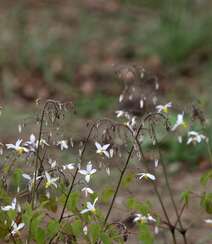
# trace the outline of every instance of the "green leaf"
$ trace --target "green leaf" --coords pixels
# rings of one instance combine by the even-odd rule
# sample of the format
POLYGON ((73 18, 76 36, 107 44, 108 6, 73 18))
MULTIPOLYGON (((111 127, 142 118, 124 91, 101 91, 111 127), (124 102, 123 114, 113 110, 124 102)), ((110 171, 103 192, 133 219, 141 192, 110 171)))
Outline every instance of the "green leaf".
POLYGON ((79 237, 83 231, 83 226, 81 221, 79 220, 77 220, 73 222, 71 226, 72 227, 72 231, 74 236, 79 237))
POLYGON ((67 204, 67 209, 73 212, 75 212, 77 210, 77 206, 79 202, 79 198, 80 198, 79 192, 72 192, 69 198, 69 200, 67 204))
POLYGON ((201 198, 201 205, 205 210, 208 214, 212 214, 212 193, 205 193, 201 198))
POLYGON ((36 242, 38 244, 45 244, 46 243, 45 240, 46 233, 45 235, 45 230, 41 228, 37 228, 36 232, 34 233, 36 242))
POLYGON ((212 180, 212 170, 210 170, 208 171, 202 175, 200 181, 203 186, 206 186, 209 180, 212 180))
POLYGON ((133 173, 131 172, 128 173, 128 174, 123 177, 122 184, 123 187, 128 187, 129 185, 134 179, 135 178, 133 173))
POLYGON ((21 182, 22 178, 22 175, 23 171, 22 170, 17 168, 13 174, 12 179, 13 182, 15 186, 19 186, 21 182))
POLYGON ((181 198, 187 207, 187 205, 188 205, 191 192, 188 190, 189 191, 185 191, 181 193, 181 198))
POLYGON ((100 237, 101 230, 101 226, 98 224, 93 224, 89 226, 88 234, 89 232, 92 238, 92 243, 96 243, 96 242, 100 237))
POLYGON ((127 205, 129 209, 135 210, 143 214, 144 215, 146 215, 151 212, 150 211, 151 206, 149 202, 147 201, 142 203, 137 201, 137 200, 132 197, 129 197, 127 201, 127 205))
POLYGON ((114 193, 114 189, 113 188, 109 186, 110 187, 107 187, 103 190, 101 198, 103 203, 108 203, 110 199, 113 195, 114 193))
POLYGON ((107 233, 101 233, 100 238, 100 239, 103 243, 104 244, 111 244, 112 242, 112 241, 108 235, 107 233))
POLYGON ((153 244, 154 240, 153 236, 149 229, 149 226, 146 224, 141 223, 139 226, 139 240, 142 241, 143 244, 153 244))
POLYGON ((59 220, 52 220, 48 223, 47 230, 47 234, 49 239, 50 239, 55 235, 58 233, 60 226, 59 222, 57 221, 59 220))

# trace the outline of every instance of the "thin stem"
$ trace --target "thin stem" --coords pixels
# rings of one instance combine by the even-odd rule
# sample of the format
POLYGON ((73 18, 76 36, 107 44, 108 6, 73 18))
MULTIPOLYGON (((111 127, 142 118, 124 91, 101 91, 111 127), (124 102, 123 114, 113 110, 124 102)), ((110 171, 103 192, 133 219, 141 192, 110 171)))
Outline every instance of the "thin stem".
MULTIPOLYGON (((168 177, 167 169, 166 168, 163 158, 160 148, 159 144, 154 127, 152 123, 151 122, 151 127, 154 139, 156 143, 158 149, 160 160, 162 167, 165 178, 166 185, 171 199, 172 204, 174 208, 177 218, 177 220, 179 224, 182 231, 182 233, 186 233, 181 220, 181 216, 179 215, 177 207, 173 194, 172 189, 171 189, 168 177)), ((187 242, 185 235, 186 234, 182 234, 184 239, 184 243, 186 244, 187 242)))
POLYGON ((132 146, 130 151, 128 155, 128 157, 124 166, 124 167, 121 172, 117 186, 115 192, 113 196, 113 198, 110 205, 104 221, 104 224, 103 225, 105 226, 112 210, 113 206, 119 190, 121 185, 122 180, 127 168, 131 157, 134 150, 134 146, 132 146))
MULTIPOLYGON (((72 191, 73 190, 75 181, 77 177, 77 175, 79 171, 79 167, 77 167, 74 174, 71 185, 70 186, 68 193, 66 197, 64 205, 59 218, 59 223, 61 223, 62 219, 63 221, 63 218, 67 204, 72 191)), ((94 128, 96 127, 96 124, 93 124, 86 139, 83 149, 81 153, 80 159, 80 163, 82 163, 84 154, 85 151, 90 137, 94 128)), ((54 235, 49 242, 49 244, 53 243, 52 242, 58 234, 58 233, 54 235)))

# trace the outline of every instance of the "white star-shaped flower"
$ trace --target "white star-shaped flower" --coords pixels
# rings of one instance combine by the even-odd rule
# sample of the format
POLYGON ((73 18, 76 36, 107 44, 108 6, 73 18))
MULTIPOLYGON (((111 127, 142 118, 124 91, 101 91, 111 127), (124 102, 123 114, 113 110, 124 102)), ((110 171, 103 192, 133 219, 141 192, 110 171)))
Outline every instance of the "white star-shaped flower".
POLYGON ((89 196, 87 195, 89 194, 93 194, 94 192, 91 188, 87 187, 84 187, 81 191, 85 193, 85 197, 89 196))
POLYGON ((60 140, 62 141, 58 141, 57 144, 60 148, 62 152, 64 149, 68 149, 68 144, 67 140, 60 140))
POLYGON ((154 218, 149 214, 146 216, 145 216, 141 214, 137 214, 133 215, 136 217, 133 219, 133 222, 138 222, 145 223, 152 222, 156 222, 156 219, 154 218))
POLYGON ((202 140, 206 140, 208 138, 202 134, 198 134, 200 133, 194 131, 190 131, 189 133, 188 131, 188 137, 187 144, 190 144, 192 141, 195 145, 197 143, 201 143, 202 140))
POLYGON ((102 146, 97 142, 95 143, 96 149, 97 147, 96 153, 101 155, 105 154, 104 155, 109 158, 110 156, 109 152, 106 150, 109 148, 110 144, 106 144, 102 146))
POLYGON ((15 144, 6 144, 7 149, 12 149, 14 150, 20 155, 29 151, 26 147, 21 146, 22 140, 20 139, 18 139, 15 144))
POLYGON ((211 224, 212 226, 212 219, 205 219, 204 222, 208 224, 211 224))
POLYGON ((70 163, 70 164, 63 165, 63 170, 69 169, 67 170, 73 170, 75 168, 74 163, 70 163))
MULTIPOLYGON (((28 184, 29 191, 31 191, 33 186, 34 186, 35 182, 35 174, 34 172, 32 177, 29 175, 24 173, 23 172, 22 177, 28 180, 29 181, 28 184)), ((37 176, 36 179, 36 181, 42 178, 42 176, 37 176)))
POLYGON ((98 198, 96 198, 93 203, 89 202, 86 203, 87 207, 87 208, 84 209, 79 213, 84 214, 88 212, 90 212, 95 213, 96 211, 95 205, 98 200, 98 198))
POLYGON ((31 134, 29 140, 25 142, 25 144, 24 145, 30 148, 30 150, 34 152, 37 147, 37 143, 36 138, 34 134, 31 134))
POLYGON ((12 221, 11 228, 11 233, 14 237, 15 234, 19 234, 19 232, 23 227, 24 229, 25 224, 24 223, 20 223, 17 225, 18 224, 14 221, 12 221))
POLYGON ((58 178, 53 178, 47 173, 49 172, 45 172, 46 180, 45 188, 49 188, 52 184, 56 189, 57 187, 56 181, 60 178, 56 177, 58 178))
POLYGON ((87 165, 85 170, 79 170, 79 173, 83 175, 85 175, 85 179, 88 184, 90 181, 91 175, 95 173, 96 173, 96 169, 92 168, 92 165, 90 160, 87 165))
POLYGON ((2 205, 1 209, 2 211, 6 211, 15 210, 16 206, 16 202, 17 202, 15 197, 12 201, 11 205, 4 206, 4 208, 2 205))
POLYGON ((139 176, 139 180, 143 179, 141 178, 149 179, 154 181, 156 178, 153 174, 147 173, 138 173, 137 176, 139 176))
POLYGON ((164 105, 157 105, 156 108, 157 112, 160 113, 162 112, 167 113, 169 112, 169 108, 173 107, 172 106, 172 103, 170 102, 164 105))
POLYGON ((183 126, 185 129, 187 126, 187 125, 184 120, 184 113, 180 114, 177 115, 177 120, 175 124, 172 128, 171 130, 174 131, 180 126, 183 126))

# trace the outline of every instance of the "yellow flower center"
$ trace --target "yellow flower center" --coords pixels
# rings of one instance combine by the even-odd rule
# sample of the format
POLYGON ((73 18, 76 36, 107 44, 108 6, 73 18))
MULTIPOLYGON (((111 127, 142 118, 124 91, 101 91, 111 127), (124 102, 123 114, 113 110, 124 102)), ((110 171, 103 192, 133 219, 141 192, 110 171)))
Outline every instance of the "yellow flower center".
POLYGON ((18 147, 17 150, 16 150, 19 155, 22 155, 25 151, 26 150, 22 147, 18 147))
POLYGON ((164 113, 168 113, 168 107, 164 107, 163 109, 164 113))
POLYGON ((186 128, 188 127, 188 124, 185 122, 183 122, 182 125, 185 129, 186 128))
POLYGON ((47 188, 52 184, 50 182, 46 182, 45 187, 46 188, 47 188))

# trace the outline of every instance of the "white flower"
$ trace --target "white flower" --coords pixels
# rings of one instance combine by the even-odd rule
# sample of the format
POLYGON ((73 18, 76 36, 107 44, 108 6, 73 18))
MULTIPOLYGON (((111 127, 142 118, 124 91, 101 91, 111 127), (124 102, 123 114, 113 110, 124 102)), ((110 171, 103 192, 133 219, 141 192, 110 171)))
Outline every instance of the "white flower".
MULTIPOLYGON (((29 191, 31 191, 33 186, 34 186, 35 182, 35 173, 33 173, 33 177, 32 177, 29 175, 24 173, 23 175, 22 173, 22 177, 28 180, 29 181, 28 184, 29 191)), ((36 181, 40 179, 41 178, 43 177, 41 176, 37 176, 36 179, 36 181)))
POLYGON ((63 170, 70 169, 68 170, 73 170, 75 167, 73 163, 69 163, 71 164, 63 165, 63 170))
MULTIPOLYGON (((50 146, 46 141, 45 139, 41 138, 40 141, 40 146, 42 147, 46 146, 50 146)), ((37 144, 36 146, 38 147, 38 146, 38 140, 36 144, 37 144)))
POLYGON ((58 147, 59 145, 62 152, 64 149, 68 149, 68 144, 67 140, 60 140, 62 141, 58 141, 57 143, 58 147))
POLYGON ((102 146, 97 142, 95 143, 96 149, 97 147, 96 153, 101 155, 105 154, 104 155, 109 158, 110 156, 108 151, 106 150, 109 148, 110 144, 106 144, 102 146))
POLYGON ((156 168, 157 166, 158 168, 159 160, 158 159, 155 159, 154 163, 156 168))
POLYGON ((175 124, 172 128, 171 130, 174 131, 180 126, 183 126, 185 129, 187 126, 187 125, 184 121, 184 113, 180 114, 177 115, 177 120, 175 124))
POLYGON ((133 222, 138 222, 145 223, 152 222, 156 222, 156 219, 154 218, 149 214, 146 216, 141 215, 143 214, 137 214, 133 215, 136 217, 133 219, 133 222))
POLYGON ((12 235, 19 234, 19 229, 20 231, 23 227, 24 229, 25 224, 23 223, 21 223, 17 225, 18 224, 14 221, 13 220, 11 226, 12 230, 11 228, 11 233, 12 235))
POLYGON ((131 130, 135 130, 134 129, 136 125, 136 117, 132 117, 126 124, 131 130))
POLYGON ((207 139, 206 136, 202 135, 204 134, 199 134, 199 133, 194 131, 190 131, 189 133, 188 131, 188 137, 187 144, 190 144, 192 141, 195 145, 197 143, 201 143, 202 140, 206 140, 207 139))
POLYGON ((184 141, 183 140, 182 136, 178 136, 178 141, 180 144, 184 141))
POLYGON ((49 172, 45 172, 46 180, 45 188, 47 188, 51 186, 52 185, 56 188, 57 188, 57 184, 55 182, 60 178, 56 177, 58 178, 51 178, 51 176, 47 173, 49 172))
POLYGON ((86 203, 87 207, 88 208, 84 209, 79 213, 83 214, 89 212, 95 213, 96 210, 95 205, 98 200, 98 198, 96 198, 93 203, 89 202, 86 203))
POLYGON ((96 173, 96 169, 93 169, 92 166, 91 162, 88 162, 87 167, 86 165, 86 170, 79 170, 79 173, 83 175, 85 175, 85 179, 88 184, 90 181, 91 175, 95 173, 96 173))
POLYGON ((139 176, 139 180, 141 180, 143 178, 148 179, 149 178, 151 180, 155 180, 156 178, 153 174, 147 173, 138 173, 137 176, 139 176))
POLYGON ((122 110, 118 110, 114 113, 116 113, 116 117, 119 118, 123 116, 125 116, 126 112, 125 112, 122 110))
POLYGON ((16 199, 15 197, 12 201, 11 205, 9 205, 2 207, 1 208, 2 211, 6 211, 15 210, 16 206, 16 199))
POLYGON ((164 105, 157 105, 156 108, 158 113, 165 112, 163 113, 168 113, 169 112, 169 108, 173 107, 172 106, 172 103, 170 102, 164 105))
POLYGON ((30 147, 31 152, 32 151, 36 151, 35 150, 37 146, 36 138, 34 134, 31 134, 28 142, 27 140, 24 145, 25 145, 29 147, 30 147))
POLYGON ((120 104, 123 100, 124 99, 124 95, 122 93, 119 97, 119 102, 120 104))
POLYGON ((54 161, 50 158, 48 162, 50 165, 51 169, 54 169, 55 168, 57 164, 56 160, 54 160, 54 161))
POLYGON ((204 222, 208 224, 212 224, 212 219, 205 219, 204 222))
POLYGON ((142 98, 140 101, 140 108, 143 109, 144 107, 144 100, 142 98))
POLYGON ((108 167, 107 166, 106 171, 107 175, 110 176, 110 168, 108 167))
POLYGON ((26 147, 21 146, 22 140, 20 139, 19 138, 16 142, 16 144, 6 144, 7 149, 12 149, 16 151, 17 151, 18 155, 19 153, 20 155, 29 151, 26 147))
POLYGON ((88 230, 87 226, 84 226, 83 229, 84 234, 87 235, 88 234, 88 230))
POLYGON ((89 196, 87 195, 89 194, 93 194, 94 192, 91 188, 87 187, 84 187, 81 191, 85 193, 85 197, 89 196))

